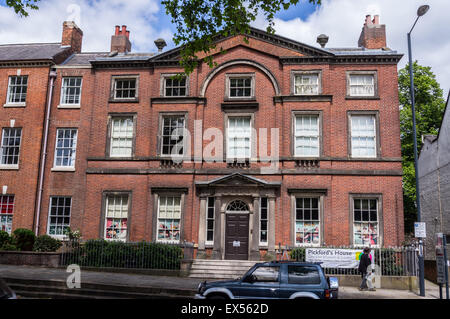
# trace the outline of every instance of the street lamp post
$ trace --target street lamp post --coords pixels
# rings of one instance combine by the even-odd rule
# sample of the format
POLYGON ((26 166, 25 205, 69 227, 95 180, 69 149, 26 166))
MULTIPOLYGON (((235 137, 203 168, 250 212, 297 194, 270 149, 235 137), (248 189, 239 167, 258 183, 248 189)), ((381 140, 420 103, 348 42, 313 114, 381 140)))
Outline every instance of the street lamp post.
MULTIPOLYGON (((417 13, 417 17, 411 29, 407 35, 408 45, 409 62, 410 84, 410 90, 412 110, 413 128, 414 152, 415 179, 416 185, 416 195, 417 215, 417 219, 419 223, 421 220, 420 194, 419 185, 418 166, 417 143, 416 123, 415 108, 414 84, 413 71, 413 66, 411 48, 411 34, 419 18, 425 14, 429 9, 429 5, 423 5, 418 8, 417 13)), ((419 241, 419 280, 420 296, 425 296, 424 268, 423 243, 421 239, 419 241)))

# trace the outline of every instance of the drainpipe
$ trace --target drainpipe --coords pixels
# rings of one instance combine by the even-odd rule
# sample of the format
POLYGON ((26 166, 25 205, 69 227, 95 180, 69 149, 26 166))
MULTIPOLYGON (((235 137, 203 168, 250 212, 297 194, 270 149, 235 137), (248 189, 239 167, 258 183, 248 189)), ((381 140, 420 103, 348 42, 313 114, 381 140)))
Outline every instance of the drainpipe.
POLYGON ((53 90, 54 86, 54 81, 57 75, 56 71, 51 70, 49 75, 50 79, 49 94, 48 92, 47 104, 45 125, 44 134, 44 143, 42 151, 39 178, 39 188, 37 201, 35 225, 35 235, 38 236, 41 207, 43 190, 43 184, 45 167, 47 154, 48 135, 49 131, 50 117, 52 101, 53 90))

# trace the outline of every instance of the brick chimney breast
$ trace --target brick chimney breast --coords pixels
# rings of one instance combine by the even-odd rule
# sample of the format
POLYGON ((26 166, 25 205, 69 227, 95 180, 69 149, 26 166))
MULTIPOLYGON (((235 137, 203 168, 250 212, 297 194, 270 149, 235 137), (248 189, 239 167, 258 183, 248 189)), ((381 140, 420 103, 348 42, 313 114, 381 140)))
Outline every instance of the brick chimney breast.
POLYGON ((63 28, 61 46, 68 46, 72 48, 72 52, 75 53, 81 53, 82 46, 83 32, 73 21, 65 21, 63 24, 63 28))
POLYGON ((372 21, 371 15, 367 15, 358 42, 358 47, 363 47, 367 49, 381 49, 386 47, 386 36, 385 25, 379 23, 379 15, 375 15, 372 21))
POLYGON ((131 43, 129 39, 130 30, 127 30, 127 26, 123 25, 121 29, 119 25, 115 26, 115 33, 111 38, 111 52, 127 53, 131 51, 131 43))

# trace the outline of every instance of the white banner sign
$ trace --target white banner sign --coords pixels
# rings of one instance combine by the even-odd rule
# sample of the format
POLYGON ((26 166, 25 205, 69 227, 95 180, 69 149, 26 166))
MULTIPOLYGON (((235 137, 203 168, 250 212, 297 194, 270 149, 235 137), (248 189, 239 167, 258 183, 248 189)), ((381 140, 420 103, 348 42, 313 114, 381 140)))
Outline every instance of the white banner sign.
MULTIPOLYGON (((323 268, 358 268, 359 264, 360 256, 363 252, 363 250, 343 249, 337 249, 315 248, 306 248, 306 262, 320 262, 323 268)), ((373 262, 373 251, 371 251, 371 259, 373 262)))

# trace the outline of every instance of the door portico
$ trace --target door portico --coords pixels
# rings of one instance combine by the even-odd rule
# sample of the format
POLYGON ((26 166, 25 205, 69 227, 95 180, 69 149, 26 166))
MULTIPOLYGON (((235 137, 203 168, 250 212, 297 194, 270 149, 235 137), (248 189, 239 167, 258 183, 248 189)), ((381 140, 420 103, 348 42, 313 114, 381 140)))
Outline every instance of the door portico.
POLYGON ((275 200, 279 195, 280 182, 269 182, 249 176, 236 173, 227 176, 207 181, 196 182, 197 194, 200 200, 198 251, 197 258, 206 258, 206 249, 212 249, 211 259, 237 259, 260 260, 260 249, 267 249, 267 254, 274 254, 275 249, 275 200), (260 200, 263 196, 268 199, 268 241, 260 246, 260 200), (206 241, 207 232, 213 229, 214 233, 213 240, 206 241), (213 208, 206 204, 211 197, 215 200, 213 208), (214 216, 214 227, 211 226, 211 216, 214 216), (241 207, 236 207, 236 203, 240 203, 241 207))

